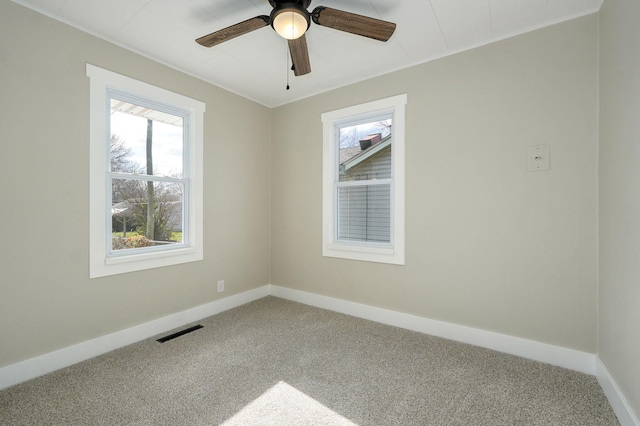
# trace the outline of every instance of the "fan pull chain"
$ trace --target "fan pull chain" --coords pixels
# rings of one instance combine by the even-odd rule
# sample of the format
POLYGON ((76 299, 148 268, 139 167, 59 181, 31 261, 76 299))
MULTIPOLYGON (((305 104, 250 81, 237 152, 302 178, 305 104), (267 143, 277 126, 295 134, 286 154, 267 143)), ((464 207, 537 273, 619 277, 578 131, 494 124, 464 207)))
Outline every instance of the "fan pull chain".
POLYGON ((285 45, 286 49, 285 48, 286 58, 286 81, 287 85, 286 86, 286 90, 288 90, 290 89, 289 82, 289 58, 288 43, 289 42, 285 41, 285 45))

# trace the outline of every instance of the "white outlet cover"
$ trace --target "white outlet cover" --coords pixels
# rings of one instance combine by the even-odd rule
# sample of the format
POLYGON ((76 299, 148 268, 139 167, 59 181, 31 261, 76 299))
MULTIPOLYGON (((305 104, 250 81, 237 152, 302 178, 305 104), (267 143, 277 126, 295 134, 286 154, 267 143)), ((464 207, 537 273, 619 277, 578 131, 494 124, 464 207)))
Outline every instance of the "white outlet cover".
POLYGON ((529 146, 526 148, 527 166, 527 171, 544 171, 550 169, 550 145, 537 145, 535 146, 529 146))

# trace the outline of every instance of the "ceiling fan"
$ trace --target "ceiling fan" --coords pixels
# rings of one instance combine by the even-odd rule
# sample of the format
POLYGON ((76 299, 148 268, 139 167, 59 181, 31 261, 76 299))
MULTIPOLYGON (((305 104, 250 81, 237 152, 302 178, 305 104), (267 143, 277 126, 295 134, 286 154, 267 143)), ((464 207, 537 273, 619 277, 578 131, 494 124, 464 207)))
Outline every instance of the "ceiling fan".
POLYGON ((311 21, 318 25, 366 37, 385 42, 391 37, 397 24, 389 22, 323 6, 318 6, 311 13, 307 10, 312 0, 268 0, 273 9, 269 16, 263 15, 258 16, 198 38, 196 42, 205 47, 211 47, 269 25, 281 36, 288 40, 288 45, 293 65, 292 69, 297 77, 298 76, 310 73, 311 69, 305 33, 310 26, 311 21))

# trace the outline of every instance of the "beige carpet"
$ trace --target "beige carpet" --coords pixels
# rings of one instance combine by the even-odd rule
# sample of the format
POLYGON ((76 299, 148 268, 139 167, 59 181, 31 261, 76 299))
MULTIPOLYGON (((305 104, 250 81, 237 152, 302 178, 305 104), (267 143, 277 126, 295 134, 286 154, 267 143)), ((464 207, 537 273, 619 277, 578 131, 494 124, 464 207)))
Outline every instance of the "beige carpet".
POLYGON ((496 352, 347 316, 272 297, 268 297, 200 321, 205 327, 162 344, 150 339, 13 387, 0 392, 0 425, 332 425, 617 425, 616 418, 595 377, 496 352))

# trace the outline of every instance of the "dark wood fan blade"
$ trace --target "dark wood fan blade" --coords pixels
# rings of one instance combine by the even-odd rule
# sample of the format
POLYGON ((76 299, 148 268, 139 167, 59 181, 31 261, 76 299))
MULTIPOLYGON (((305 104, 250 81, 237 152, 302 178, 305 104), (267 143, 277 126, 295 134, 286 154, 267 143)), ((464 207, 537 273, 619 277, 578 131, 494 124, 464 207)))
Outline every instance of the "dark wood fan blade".
POLYGON ((288 40, 288 43, 295 76, 299 76, 307 74, 311 72, 309 56, 306 39, 304 34, 300 37, 293 40, 288 40))
POLYGON ((261 15, 247 20, 212 33, 208 35, 196 39, 196 42, 206 47, 212 47, 221 43, 269 25, 269 16, 261 15))
POLYGON ((311 15, 314 22, 319 25, 386 42, 391 37, 395 30, 397 24, 389 22, 356 14, 322 6, 319 6, 314 9, 311 15))

